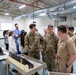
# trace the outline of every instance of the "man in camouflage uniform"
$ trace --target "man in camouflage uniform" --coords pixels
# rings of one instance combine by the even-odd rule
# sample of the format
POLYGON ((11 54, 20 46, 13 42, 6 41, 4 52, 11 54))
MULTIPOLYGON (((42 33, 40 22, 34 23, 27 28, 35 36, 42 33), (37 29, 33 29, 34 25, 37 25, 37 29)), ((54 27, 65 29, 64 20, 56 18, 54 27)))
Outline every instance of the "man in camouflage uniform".
POLYGON ((48 70, 49 71, 56 71, 55 57, 55 55, 57 52, 57 51, 58 37, 54 34, 53 30, 53 26, 51 25, 49 25, 48 28, 48 33, 45 38, 45 47, 42 53, 44 63, 45 62, 46 62, 48 70))
POLYGON ((74 35, 73 31, 74 33, 74 27, 73 26, 69 26, 67 29, 67 32, 70 37, 71 37, 75 44, 76 46, 76 35, 74 35))
MULTIPOLYGON (((67 28, 67 32, 68 34, 72 39, 75 44, 76 47, 76 35, 74 35, 74 27, 72 26, 68 26, 67 28)), ((71 68, 72 69, 70 69, 73 74, 73 64, 71 68)))
MULTIPOLYGON (((27 51, 28 49, 28 55, 39 60, 40 58, 40 49, 43 47, 41 45, 43 41, 43 37, 37 32, 36 31, 36 25, 34 24, 32 24, 29 26, 30 30, 30 31, 28 35, 26 35, 25 42, 25 47, 27 51)), ((36 71, 35 75, 39 75, 36 71)))

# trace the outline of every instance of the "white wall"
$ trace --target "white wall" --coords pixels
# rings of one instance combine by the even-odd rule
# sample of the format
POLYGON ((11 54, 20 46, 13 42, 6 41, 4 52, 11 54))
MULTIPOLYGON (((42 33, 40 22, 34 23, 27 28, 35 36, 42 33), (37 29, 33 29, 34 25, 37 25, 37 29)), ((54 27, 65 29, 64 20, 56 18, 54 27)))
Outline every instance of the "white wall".
POLYGON ((15 23, 18 23, 19 27, 20 30, 25 29, 25 19, 23 18, 15 21, 11 21, 13 22, 13 30, 15 29, 15 25, 14 27, 15 23))
POLYGON ((73 19, 72 24, 75 28, 76 26, 76 21, 74 20, 73 19))
MULTIPOLYGON (((12 18, 10 17, 4 16, 0 16, 0 22, 12 22, 12 18)), ((3 38, 3 31, 0 30, 0 38, 3 38)))
POLYGON ((76 27, 76 20, 73 20, 73 18, 72 14, 67 14, 67 21, 63 22, 59 22, 58 25, 65 25, 72 26, 76 27))
POLYGON ((59 22, 59 25, 68 25, 67 21, 65 22, 59 22))
POLYGON ((12 22, 12 18, 7 16, 1 16, 0 14, 0 22, 12 22))
POLYGON ((76 20, 74 20, 72 14, 67 14, 67 21, 63 22, 58 22, 58 25, 63 25, 74 26, 74 33, 76 33, 76 20))
MULTIPOLYGON (((20 30, 24 29, 25 24, 24 26, 25 23, 25 19, 23 18, 19 20, 14 21, 13 22, 12 17, 4 16, 0 16, 0 22, 8 22, 6 23, 12 22, 13 24, 13 31, 15 29, 14 24, 17 23, 19 24, 19 28, 20 30)), ((3 31, 0 30, 0 38, 3 38, 3 31)))
MULTIPOLYGON (((13 24, 13 31, 15 29, 14 24, 17 23, 18 23, 19 27, 20 30, 24 29, 27 33, 28 32, 30 31, 29 26, 33 21, 33 19, 25 18, 24 18, 14 21, 13 22, 11 17, 1 16, 0 18, 0 22, 12 22, 13 24)), ((42 18, 37 18, 35 19, 36 23, 36 26, 40 34, 41 32, 42 36, 44 33, 44 28, 45 28, 50 24, 54 25, 54 20, 51 20, 47 17, 40 17, 42 18)), ((3 31, 0 31, 0 38, 4 37, 3 36, 3 31)))
MULTIPOLYGON (((57 26, 56 24, 61 25, 61 24, 68 25, 70 23, 72 23, 69 25, 72 25, 76 27, 76 21, 74 21, 71 15, 68 15, 68 20, 65 22, 57 22, 53 20, 52 20, 47 17, 36 18, 34 21, 36 21, 36 25, 38 26, 36 26, 40 34, 41 33, 43 36, 44 32, 44 28, 45 28, 50 24, 57 26), (70 20, 71 20, 72 21, 70 21, 70 20)), ((12 18, 7 16, 0 16, 0 22, 12 22, 13 24, 13 31, 15 29, 14 24, 17 23, 19 24, 19 29, 22 30, 23 29, 28 32, 30 31, 29 26, 33 21, 32 19, 28 18, 24 18, 14 21, 12 21, 12 18)), ((3 31, 0 31, 0 38, 4 37, 3 36, 3 31)))
MULTIPOLYGON (((45 28, 50 24, 54 25, 54 20, 51 20, 47 17, 42 17, 40 18, 36 18, 34 21, 36 21, 36 26, 38 30, 38 32, 42 34, 43 36, 44 32, 44 28, 45 28)), ((25 31, 29 32, 30 28, 29 30, 29 26, 33 21, 33 20, 28 18, 29 19, 25 19, 25 31)))

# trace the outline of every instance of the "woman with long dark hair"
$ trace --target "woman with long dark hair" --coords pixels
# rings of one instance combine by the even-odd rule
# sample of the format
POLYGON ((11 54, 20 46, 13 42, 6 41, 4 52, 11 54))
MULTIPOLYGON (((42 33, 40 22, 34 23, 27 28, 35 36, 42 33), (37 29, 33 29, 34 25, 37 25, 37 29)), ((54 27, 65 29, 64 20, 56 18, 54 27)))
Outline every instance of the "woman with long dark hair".
POLYGON ((25 43, 24 40, 26 36, 27 32, 26 32, 23 30, 21 30, 21 33, 19 37, 19 51, 24 54, 28 55, 28 52, 26 50, 25 45, 24 47, 25 43))

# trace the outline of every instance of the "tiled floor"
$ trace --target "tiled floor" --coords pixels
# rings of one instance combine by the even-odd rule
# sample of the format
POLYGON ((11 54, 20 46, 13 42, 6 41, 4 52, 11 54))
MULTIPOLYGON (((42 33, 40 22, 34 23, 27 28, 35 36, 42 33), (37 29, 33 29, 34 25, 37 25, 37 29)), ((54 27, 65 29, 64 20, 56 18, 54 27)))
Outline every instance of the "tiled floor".
POLYGON ((0 75, 6 75, 7 74, 6 69, 6 61, 0 61, 0 75))
POLYGON ((76 59, 73 64, 74 68, 73 73, 76 74, 76 59))
POLYGON ((4 47, 5 49, 4 39, 0 39, 0 47, 4 47))

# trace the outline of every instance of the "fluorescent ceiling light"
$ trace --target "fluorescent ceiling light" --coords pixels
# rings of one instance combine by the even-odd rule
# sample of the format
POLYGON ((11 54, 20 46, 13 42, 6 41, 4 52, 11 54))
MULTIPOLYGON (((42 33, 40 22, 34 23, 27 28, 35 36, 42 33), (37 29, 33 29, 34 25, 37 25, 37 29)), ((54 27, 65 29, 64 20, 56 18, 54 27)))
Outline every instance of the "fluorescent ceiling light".
POLYGON ((39 13, 43 11, 41 10, 37 11, 34 13, 39 13))
POLYGON ((76 9, 76 6, 73 6, 74 9, 76 9))
POLYGON ((5 15, 9 15, 9 13, 5 13, 5 15))
POLYGON ((42 13, 38 16, 46 16, 46 13, 42 13))
POLYGON ((27 6, 25 5, 23 5, 18 8, 21 9, 27 6))

